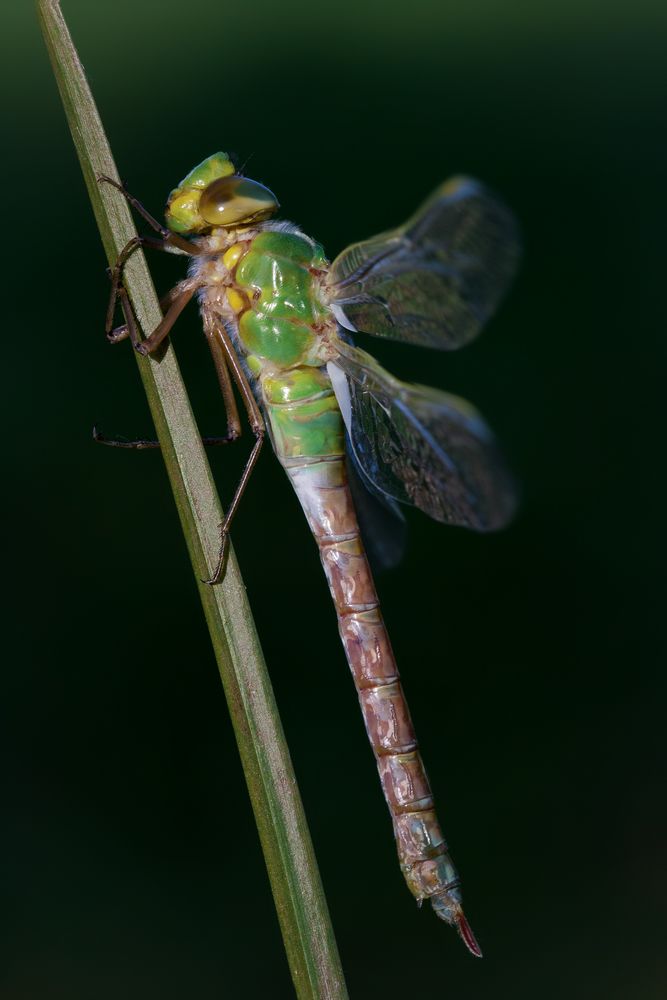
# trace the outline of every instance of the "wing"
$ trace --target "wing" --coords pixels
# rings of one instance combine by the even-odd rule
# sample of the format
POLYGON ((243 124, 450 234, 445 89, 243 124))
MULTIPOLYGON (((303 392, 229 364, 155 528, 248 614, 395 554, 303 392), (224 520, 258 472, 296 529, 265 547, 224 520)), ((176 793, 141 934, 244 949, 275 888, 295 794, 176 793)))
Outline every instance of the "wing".
POLYGON ((516 505, 516 494, 512 479, 496 447, 492 434, 477 412, 462 399, 427 387, 404 384, 382 369, 366 352, 342 343, 340 353, 327 367, 349 433, 351 450, 364 475, 375 490, 394 500, 414 505, 436 520, 481 531, 500 529, 510 520, 516 505))
POLYGON ((513 277, 519 257, 518 224, 509 209, 476 180, 458 176, 441 185, 410 220, 402 227, 348 247, 332 263, 329 274, 328 297, 338 320, 347 328, 386 338, 447 350, 456 349, 474 338, 495 309, 513 277))
POLYGON ((347 466, 349 483, 364 545, 373 573, 395 568, 400 562, 404 554, 406 543, 407 528, 404 516, 398 504, 371 484, 356 459, 349 436, 346 434, 347 466))

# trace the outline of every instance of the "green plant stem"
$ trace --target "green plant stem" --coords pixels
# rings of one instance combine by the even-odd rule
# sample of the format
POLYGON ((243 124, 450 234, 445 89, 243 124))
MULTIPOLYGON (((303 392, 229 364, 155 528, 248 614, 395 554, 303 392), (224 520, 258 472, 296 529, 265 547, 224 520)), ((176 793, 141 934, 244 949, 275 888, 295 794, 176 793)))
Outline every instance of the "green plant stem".
MULTIPOLYGON (((225 579, 215 588, 200 582, 210 576, 218 558, 222 512, 204 451, 172 348, 168 348, 159 361, 136 355, 189 550, 234 728, 268 871, 294 984, 298 998, 346 998, 347 994, 326 903, 294 772, 247 598, 234 553, 230 550, 225 579)), ((39 18, 109 263, 136 232, 125 199, 110 186, 97 183, 99 174, 119 178, 91 92, 58 4, 55 0, 37 0, 39 18)), ((143 254, 135 253, 125 269, 125 283, 142 330, 151 331, 162 317, 143 254)), ((229 857, 234 858, 234 843, 229 844, 229 857)))

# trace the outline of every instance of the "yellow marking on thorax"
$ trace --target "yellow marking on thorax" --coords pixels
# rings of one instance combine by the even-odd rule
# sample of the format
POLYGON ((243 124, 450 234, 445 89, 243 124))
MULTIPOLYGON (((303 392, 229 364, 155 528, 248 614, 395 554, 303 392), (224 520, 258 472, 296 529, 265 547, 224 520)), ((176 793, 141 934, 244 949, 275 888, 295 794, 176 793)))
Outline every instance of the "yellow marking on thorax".
POLYGON ((226 293, 229 304, 235 313, 239 314, 248 308, 248 303, 244 296, 239 291, 232 287, 228 287, 226 293))
POLYGON ((230 271, 234 269, 247 249, 247 244, 236 243, 227 249, 222 258, 225 265, 230 271))

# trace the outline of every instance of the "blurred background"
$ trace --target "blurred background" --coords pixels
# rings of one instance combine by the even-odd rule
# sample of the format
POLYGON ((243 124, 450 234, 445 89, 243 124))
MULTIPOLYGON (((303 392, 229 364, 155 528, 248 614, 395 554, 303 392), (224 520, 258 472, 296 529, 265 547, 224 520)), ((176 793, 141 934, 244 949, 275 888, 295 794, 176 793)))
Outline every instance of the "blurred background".
MULTIPOLYGON (((498 536, 476 537, 407 511, 411 548, 402 566, 378 579, 380 594, 446 834, 464 879, 466 909, 486 956, 477 963, 427 908, 418 912, 397 868, 391 830, 314 546, 284 474, 266 450, 234 527, 233 538, 282 712, 352 997, 544 1000, 654 1000, 665 991, 664 628, 664 266, 666 134, 665 8, 655 1, 612 5, 594 0, 504 4, 488 0, 334 5, 117 0, 112 7, 75 0, 62 4, 99 105, 122 177, 157 215, 168 192, 192 166, 217 149, 234 150, 279 197, 285 213, 335 254, 349 243, 401 222, 442 178, 462 170, 484 179, 517 211, 524 233, 524 267, 497 317, 477 343, 450 357, 378 342, 371 349, 396 375, 446 388, 474 401, 495 429, 523 487, 523 504, 513 527, 498 536)), ((4 11, 6 50, 0 62, 5 226, 4 385, 6 656, 3 682, 4 1000, 293 996, 293 991, 224 698, 159 454, 111 451, 92 445, 93 422, 112 435, 152 436, 131 349, 109 347, 102 333, 108 290, 105 260, 32 6, 24 3, 4 11)), ((195 309, 180 322, 175 343, 203 433, 220 433, 225 421, 195 309)), ((223 500, 228 500, 251 440, 210 455, 223 500)), ((153 260, 156 285, 163 291, 183 274, 178 259, 153 260)))

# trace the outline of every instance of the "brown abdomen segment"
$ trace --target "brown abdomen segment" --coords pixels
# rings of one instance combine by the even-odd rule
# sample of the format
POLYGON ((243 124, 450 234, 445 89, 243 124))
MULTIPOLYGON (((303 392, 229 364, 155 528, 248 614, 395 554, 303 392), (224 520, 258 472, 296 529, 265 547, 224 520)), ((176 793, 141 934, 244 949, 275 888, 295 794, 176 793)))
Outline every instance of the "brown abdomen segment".
POLYGON ((359 698, 367 734, 376 759, 384 794, 392 817, 400 864, 409 887, 416 899, 430 898, 439 917, 456 926, 472 952, 481 954, 462 913, 458 876, 449 855, 433 806, 431 790, 417 746, 416 737, 389 638, 379 608, 377 595, 360 536, 343 457, 332 457, 323 461, 282 460, 299 498, 320 551, 321 558, 338 617, 339 630, 359 698))

